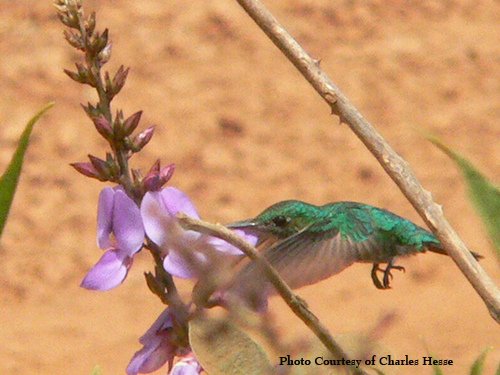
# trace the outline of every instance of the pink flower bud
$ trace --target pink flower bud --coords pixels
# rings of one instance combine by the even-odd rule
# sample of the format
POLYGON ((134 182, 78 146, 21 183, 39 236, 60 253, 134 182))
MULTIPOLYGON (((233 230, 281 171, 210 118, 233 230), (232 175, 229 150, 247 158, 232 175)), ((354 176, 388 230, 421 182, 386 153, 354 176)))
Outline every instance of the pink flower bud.
POLYGON ((160 160, 158 159, 153 165, 143 180, 144 187, 146 191, 156 191, 160 189, 161 189, 160 178, 160 160))
POLYGON ((123 65, 118 69, 118 70, 113 78, 112 82, 113 92, 114 95, 118 94, 124 85, 129 71, 129 67, 125 69, 123 65))
POLYGON ((103 181, 109 180, 110 176, 110 170, 109 166, 106 161, 89 154, 88 156, 92 165, 95 169, 101 178, 105 178, 105 180, 103 181))
POLYGON ((151 126, 136 136, 133 141, 134 151, 137 152, 141 150, 151 139, 153 135, 154 131, 154 126, 151 126))
POLYGON ((105 177, 100 175, 100 174, 94 167, 91 163, 87 162, 78 162, 74 163, 69 164, 80 173, 88 177, 94 178, 99 180, 101 181, 105 181, 108 179, 105 177))
POLYGON ((100 115, 97 117, 92 118, 92 119, 97 130, 104 138, 108 140, 112 139, 113 134, 113 130, 111 125, 110 123, 104 115, 100 115))
POLYGON ((138 111, 125 120, 122 127, 124 136, 129 136, 137 127, 139 123, 140 119, 142 115, 142 111, 138 111))
POLYGON ((166 184, 169 181, 173 174, 175 170, 175 164, 172 163, 162 168, 160 174, 160 182, 162 186, 166 184))
POLYGON ((110 41, 101 51, 98 55, 101 64, 104 64, 108 62, 111 56, 112 44, 110 41))

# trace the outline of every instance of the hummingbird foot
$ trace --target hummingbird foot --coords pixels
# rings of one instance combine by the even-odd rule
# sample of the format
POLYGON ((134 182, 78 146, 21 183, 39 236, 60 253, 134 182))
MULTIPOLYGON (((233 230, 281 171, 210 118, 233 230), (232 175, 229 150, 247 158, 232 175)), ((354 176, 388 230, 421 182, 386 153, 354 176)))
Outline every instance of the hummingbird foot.
POLYGON ((394 260, 395 259, 391 259, 388 264, 384 271, 383 282, 384 289, 386 289, 390 288, 390 281, 393 277, 391 270, 394 269, 405 272, 405 268, 402 266, 397 266, 393 264, 394 260))
POLYGON ((394 269, 405 272, 405 268, 402 266, 398 266, 394 265, 394 259, 391 259, 388 263, 387 267, 385 269, 380 267, 378 263, 374 263, 371 273, 371 277, 374 284, 378 289, 390 289, 390 281, 393 277, 391 270, 394 269), (377 272, 382 272, 383 274, 382 282, 378 279, 377 272))
POLYGON ((377 272, 381 272, 385 271, 383 269, 379 267, 379 263, 374 263, 371 272, 371 277, 374 284, 377 289, 385 289, 383 285, 380 281, 377 275, 377 272))

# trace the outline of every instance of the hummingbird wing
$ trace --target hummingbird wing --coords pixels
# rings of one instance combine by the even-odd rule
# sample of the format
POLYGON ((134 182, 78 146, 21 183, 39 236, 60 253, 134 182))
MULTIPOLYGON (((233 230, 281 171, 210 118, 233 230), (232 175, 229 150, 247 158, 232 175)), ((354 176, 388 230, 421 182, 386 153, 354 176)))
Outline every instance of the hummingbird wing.
MULTIPOLYGON (((356 242, 347 236, 343 236, 340 231, 334 228, 320 233, 314 230, 315 225, 304 228, 295 234, 277 242, 264 251, 263 255, 280 274, 290 287, 294 289, 313 284, 337 274, 353 263, 361 260, 361 254, 369 253, 380 247, 373 239, 369 238, 363 241, 356 242)), ((260 272, 255 262, 251 262, 242 269, 236 279, 237 284, 260 289, 266 279, 260 272)))
POLYGON ((304 231, 296 236, 290 237, 278 243, 264 252, 265 258, 273 265, 288 284, 294 289, 313 284, 330 277, 340 272, 358 260, 356 247, 365 245, 352 241, 347 238, 343 238, 340 232, 330 233, 322 238, 318 238, 304 231))

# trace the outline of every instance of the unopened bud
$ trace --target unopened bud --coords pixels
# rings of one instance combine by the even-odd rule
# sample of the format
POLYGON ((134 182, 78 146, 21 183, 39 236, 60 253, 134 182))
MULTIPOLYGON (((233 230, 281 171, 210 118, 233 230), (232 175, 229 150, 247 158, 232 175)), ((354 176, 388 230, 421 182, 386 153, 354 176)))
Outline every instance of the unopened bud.
POLYGON ((105 139, 110 140, 112 139, 113 135, 113 130, 110 123, 107 118, 103 115, 102 114, 97 117, 92 118, 92 120, 97 130, 105 139))
POLYGON ((102 181, 107 181, 106 177, 100 175, 100 174, 91 163, 85 162, 77 162, 75 163, 71 163, 70 165, 76 170, 80 173, 88 177, 94 178, 99 180, 102 181))
POLYGON ((91 47, 94 52, 97 53, 101 52, 108 44, 108 37, 109 33, 108 29, 105 29, 103 33, 101 34, 96 33, 95 39, 92 42, 92 43, 91 47))
POLYGON ((87 105, 83 105, 82 103, 82 107, 86 113, 89 118, 93 120, 96 116, 97 117, 101 115, 101 113, 95 105, 94 107, 91 103, 87 103, 87 105))
POLYGON ((175 170, 175 163, 174 165, 173 163, 166 166, 161 169, 160 176, 161 184, 162 186, 166 184, 171 178, 175 170))
MULTIPOLYGON (((58 13, 58 17, 63 24, 71 28, 78 28, 78 19, 68 12, 63 10, 58 13)), ((62 6, 61 8, 57 8, 59 9, 63 9, 62 6)))
POLYGON ((129 136, 137 127, 139 123, 142 113, 142 111, 138 111, 125 120, 122 127, 123 135, 125 136, 129 136))
POLYGON ((112 81, 112 89, 113 95, 115 95, 119 93, 119 92, 123 87, 126 81, 127 76, 129 71, 129 67, 125 69, 123 65, 118 69, 112 81))
POLYGON ((83 50, 84 46, 84 43, 81 37, 73 32, 72 32, 68 30, 64 30, 64 34, 65 38, 71 46, 80 50, 83 50))
POLYGON ((91 78, 88 70, 83 64, 79 63, 75 63, 76 69, 77 67, 77 72, 73 72, 66 69, 64 69, 64 72, 72 79, 80 83, 89 84, 91 84, 91 78))
POLYGON ((133 140, 133 151, 136 152, 140 151, 151 139, 153 135, 154 131, 154 126, 152 126, 137 135, 133 140))
POLYGON ((58 12, 65 13, 67 12, 67 8, 66 4, 64 0, 58 0, 54 1, 53 5, 57 10, 58 12))
POLYGON ((110 102, 111 102, 114 97, 113 87, 108 70, 104 74, 104 89, 107 97, 110 102))
POLYGON ((122 110, 117 110, 114 119, 112 126, 114 137, 114 139, 118 141, 122 141, 125 137, 123 135, 123 114, 122 110))
POLYGON ((133 184, 136 189, 138 188, 140 184, 143 179, 140 169, 137 169, 131 168, 130 172, 131 172, 133 184))
POLYGON ((160 174, 160 161, 161 160, 157 159, 152 166, 148 172, 148 176, 149 175, 155 174, 158 175, 160 174))
POLYGON ((73 80, 80 83, 87 83, 87 79, 86 77, 82 77, 79 73, 70 71, 71 70, 63 69, 64 73, 66 74, 73 80))
POLYGON ((143 180, 143 184, 146 191, 156 191, 160 189, 161 188, 160 179, 160 160, 158 159, 153 165, 149 171, 146 175, 143 180))
POLYGON ((94 12, 92 12, 88 19, 86 23, 86 27, 88 34, 89 35, 93 34, 96 24, 96 13, 94 12))
POLYGON ((101 65, 102 65, 108 62, 111 56, 112 44, 110 41, 101 51, 100 53, 99 51, 98 57, 100 61, 101 65))
POLYGON ((108 180, 111 176, 110 170, 109 166, 107 162, 101 159, 89 154, 88 156, 92 165, 100 176, 106 180, 108 180))
POLYGON ((158 159, 153 165, 148 173, 143 180, 143 184, 146 191, 157 191, 161 189, 165 184, 171 178, 173 174, 175 169, 175 165, 171 164, 165 167, 160 168, 160 162, 158 159))
POLYGON ((77 62, 75 65, 79 74, 83 76, 88 75, 88 70, 85 66, 84 64, 77 62))

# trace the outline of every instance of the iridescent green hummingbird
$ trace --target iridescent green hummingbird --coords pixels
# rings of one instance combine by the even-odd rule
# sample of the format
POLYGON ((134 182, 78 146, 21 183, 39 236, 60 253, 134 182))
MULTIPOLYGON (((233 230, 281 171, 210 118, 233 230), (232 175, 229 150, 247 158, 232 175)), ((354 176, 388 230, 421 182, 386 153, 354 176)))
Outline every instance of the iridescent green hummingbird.
MULTIPOLYGON (((438 239, 429 231, 389 211, 366 204, 351 202, 339 202, 317 206, 296 200, 288 200, 274 204, 252 219, 232 223, 227 227, 240 229, 258 236, 260 244, 271 238, 276 241, 263 251, 264 256, 292 288, 297 288, 315 283, 338 273, 355 262, 372 263, 371 277, 375 286, 380 289, 390 289, 391 269, 406 271, 403 267, 394 264, 395 258, 430 251, 446 255, 438 239), (382 273, 382 280, 378 279, 377 271, 382 273), (384 268, 380 267, 381 262, 388 265, 384 268)), ((243 268, 237 278, 239 285, 260 279, 255 263, 251 262, 243 268)), ((476 259, 481 258, 478 254, 472 253, 476 259)))

